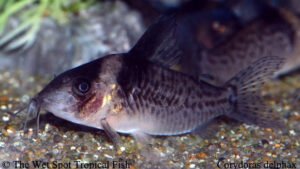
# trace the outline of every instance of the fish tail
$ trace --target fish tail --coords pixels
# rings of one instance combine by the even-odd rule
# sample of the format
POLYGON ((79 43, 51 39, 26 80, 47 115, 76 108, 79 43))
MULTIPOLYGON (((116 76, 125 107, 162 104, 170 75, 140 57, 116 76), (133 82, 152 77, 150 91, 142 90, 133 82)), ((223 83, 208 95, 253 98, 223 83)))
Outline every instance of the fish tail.
POLYGON ((254 124, 263 127, 271 127, 276 128, 283 127, 283 122, 278 113, 273 111, 270 106, 267 105, 262 97, 260 88, 269 80, 273 77, 274 73, 283 65, 284 60, 279 57, 263 57, 249 66, 249 67, 242 71, 236 76, 227 83, 228 87, 230 91, 229 98, 230 103, 232 106, 232 111, 226 115, 230 117, 249 124, 254 124))

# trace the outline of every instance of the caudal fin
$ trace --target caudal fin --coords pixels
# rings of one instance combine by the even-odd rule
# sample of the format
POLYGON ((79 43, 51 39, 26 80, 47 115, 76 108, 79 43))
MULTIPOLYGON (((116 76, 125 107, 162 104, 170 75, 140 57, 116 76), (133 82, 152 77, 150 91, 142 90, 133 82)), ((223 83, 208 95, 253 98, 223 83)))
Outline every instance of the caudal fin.
POLYGON ((252 64, 247 68, 239 73, 237 76, 230 80, 227 84, 232 90, 232 94, 230 97, 231 102, 233 106, 233 110, 228 116, 230 117, 246 123, 258 125, 262 127, 274 127, 278 128, 283 126, 283 122, 278 113, 273 111, 265 102, 261 95, 261 88, 265 83, 266 81, 270 80, 276 71, 283 65, 284 59, 277 57, 265 57, 260 59, 252 64))

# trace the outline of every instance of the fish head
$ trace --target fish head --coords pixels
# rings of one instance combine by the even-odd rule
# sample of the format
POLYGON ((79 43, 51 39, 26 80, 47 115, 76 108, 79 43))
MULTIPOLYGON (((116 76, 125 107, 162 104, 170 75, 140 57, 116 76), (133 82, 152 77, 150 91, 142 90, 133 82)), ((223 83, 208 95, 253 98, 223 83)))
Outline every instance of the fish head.
POLYGON ((119 55, 110 55, 93 61, 75 68, 69 70, 61 74, 51 81, 34 99, 37 104, 40 108, 52 113, 56 116, 72 122, 81 124, 90 123, 87 121, 84 122, 84 119, 89 119, 96 114, 100 118, 106 115, 105 108, 108 103, 107 97, 115 87, 117 74, 121 67, 122 56, 118 54, 119 55))

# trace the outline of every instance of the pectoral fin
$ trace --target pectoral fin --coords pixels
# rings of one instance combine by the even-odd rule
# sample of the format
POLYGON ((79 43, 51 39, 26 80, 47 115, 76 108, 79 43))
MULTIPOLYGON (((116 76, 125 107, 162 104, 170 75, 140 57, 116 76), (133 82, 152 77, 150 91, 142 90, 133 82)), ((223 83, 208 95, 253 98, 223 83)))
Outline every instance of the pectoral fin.
POLYGON ((118 147, 120 144, 120 137, 118 133, 112 128, 111 127, 107 121, 106 119, 102 119, 101 122, 101 124, 105 132, 112 141, 113 143, 116 148, 117 150, 118 148, 118 147))

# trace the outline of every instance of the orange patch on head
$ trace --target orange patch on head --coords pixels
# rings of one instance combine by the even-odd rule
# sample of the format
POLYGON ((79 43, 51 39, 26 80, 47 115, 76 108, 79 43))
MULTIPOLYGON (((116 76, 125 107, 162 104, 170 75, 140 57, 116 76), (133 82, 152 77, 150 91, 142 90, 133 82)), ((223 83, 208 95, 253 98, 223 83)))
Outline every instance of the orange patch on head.
POLYGON ((92 96, 85 101, 82 105, 80 113, 80 117, 85 117, 91 114, 95 114, 94 113, 98 112, 98 111, 101 107, 103 102, 103 98, 102 95, 98 94, 93 94, 92 96))

